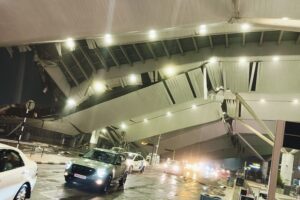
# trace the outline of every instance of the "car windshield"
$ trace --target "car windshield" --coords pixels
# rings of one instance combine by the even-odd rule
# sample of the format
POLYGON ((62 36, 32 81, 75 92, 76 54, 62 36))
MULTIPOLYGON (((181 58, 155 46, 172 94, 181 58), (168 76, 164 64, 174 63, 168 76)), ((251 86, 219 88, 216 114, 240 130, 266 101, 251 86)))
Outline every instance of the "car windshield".
POLYGON ((125 153, 126 158, 132 160, 134 159, 135 155, 136 154, 130 153, 125 153))
POLYGON ((103 151, 97 150, 92 150, 88 152, 82 157, 85 158, 98 161, 101 162, 103 162, 109 164, 114 164, 116 158, 116 154, 111 153, 103 151))

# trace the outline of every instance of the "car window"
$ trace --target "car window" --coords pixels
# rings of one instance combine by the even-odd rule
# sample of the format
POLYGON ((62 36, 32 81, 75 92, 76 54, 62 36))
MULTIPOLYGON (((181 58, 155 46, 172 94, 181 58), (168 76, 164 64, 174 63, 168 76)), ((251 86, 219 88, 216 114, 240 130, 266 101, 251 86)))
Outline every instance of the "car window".
POLYGON ((18 168, 24 166, 24 163, 18 152, 11 150, 0 150, 0 172, 2 172, 18 168))
POLYGON ((103 151, 97 150, 92 150, 90 151, 83 156, 83 158, 85 158, 98 161, 110 164, 113 164, 114 163, 116 158, 116 154, 103 151))
POLYGON ((139 161, 139 156, 136 156, 134 159, 134 161, 139 161))

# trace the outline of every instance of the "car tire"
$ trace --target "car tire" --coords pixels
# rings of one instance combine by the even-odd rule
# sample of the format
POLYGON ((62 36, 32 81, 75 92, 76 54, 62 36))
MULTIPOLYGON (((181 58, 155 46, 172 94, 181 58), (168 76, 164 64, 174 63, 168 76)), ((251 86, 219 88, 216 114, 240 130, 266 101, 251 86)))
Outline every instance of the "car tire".
POLYGON ((14 199, 15 200, 25 200, 29 195, 28 193, 27 195, 28 191, 28 187, 25 183, 24 186, 23 184, 17 193, 14 199))
POLYGON ((123 176, 119 181, 119 187, 125 186, 124 185, 127 179, 127 172, 125 172, 123 176))
POLYGON ((70 177, 65 176, 65 181, 67 184, 71 184, 72 182, 72 178, 70 177))
POLYGON ((128 172, 130 174, 132 174, 133 170, 133 166, 130 166, 128 172))
POLYGON ((106 180, 104 185, 103 186, 102 191, 106 193, 109 191, 111 182, 112 180, 112 176, 110 176, 112 175, 108 176, 106 180))

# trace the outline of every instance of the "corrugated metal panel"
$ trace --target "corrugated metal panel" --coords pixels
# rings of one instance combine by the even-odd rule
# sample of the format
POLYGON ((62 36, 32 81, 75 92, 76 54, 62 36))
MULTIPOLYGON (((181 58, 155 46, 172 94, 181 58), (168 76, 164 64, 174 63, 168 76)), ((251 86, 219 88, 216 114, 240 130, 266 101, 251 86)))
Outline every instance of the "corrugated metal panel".
POLYGON ((203 81, 203 74, 200 68, 198 69, 196 69, 189 72, 188 73, 189 76, 193 87, 196 95, 198 98, 202 98, 204 96, 203 81))
POLYGON ((213 88, 215 91, 218 87, 223 86, 222 68, 221 64, 218 61, 218 63, 209 63, 206 65, 208 76, 211 82, 213 88))
POLYGON ((242 63, 236 62, 222 62, 222 67, 225 74, 226 85, 226 89, 230 89, 233 92, 246 92, 248 91, 249 83, 249 62, 242 63))
POLYGON ((191 100, 194 98, 192 92, 185 74, 180 74, 182 75, 178 75, 172 78, 167 80, 166 83, 169 88, 172 95, 175 101, 175 103, 180 103, 191 100))

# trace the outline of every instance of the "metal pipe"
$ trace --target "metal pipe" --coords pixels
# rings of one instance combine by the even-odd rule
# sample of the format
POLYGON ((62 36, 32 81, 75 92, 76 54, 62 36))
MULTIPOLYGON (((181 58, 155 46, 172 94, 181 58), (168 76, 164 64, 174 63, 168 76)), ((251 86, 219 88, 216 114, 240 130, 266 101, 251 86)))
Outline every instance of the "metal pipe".
POLYGON ((238 137, 248 146, 259 159, 265 162, 265 159, 254 149, 250 143, 248 143, 246 139, 242 137, 239 133, 237 133, 238 137))

